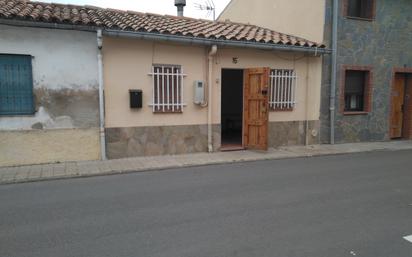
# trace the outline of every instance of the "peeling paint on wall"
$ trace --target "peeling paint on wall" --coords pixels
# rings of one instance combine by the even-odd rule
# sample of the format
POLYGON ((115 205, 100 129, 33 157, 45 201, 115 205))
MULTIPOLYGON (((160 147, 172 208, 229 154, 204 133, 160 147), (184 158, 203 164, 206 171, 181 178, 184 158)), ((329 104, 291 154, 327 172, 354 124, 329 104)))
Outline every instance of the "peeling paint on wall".
POLYGON ((36 109, 45 108, 52 118, 53 119, 63 116, 67 116, 71 118, 73 127, 83 128, 94 127, 98 127, 99 114, 98 111, 99 106, 98 103, 98 89, 90 90, 78 90, 68 89, 54 90, 43 87, 35 90, 36 101, 36 109))
POLYGON ((98 93, 97 56, 96 37, 95 33, 52 29, 29 28, 0 25, 0 53, 7 54, 25 54, 33 56, 32 60, 33 74, 33 80, 36 114, 31 116, 0 117, 0 130, 25 130, 40 129, 83 128, 98 127, 98 93))
POLYGON ((17 27, 0 25, 0 54, 23 54, 32 56, 34 100, 35 104, 35 114, 31 116, 0 116, 0 166, 9 165, 19 165, 82 160, 96 160, 100 157, 99 124, 98 79, 96 33, 65 30, 17 27))
POLYGON ((13 117, 5 117, 0 119, 0 130, 21 130, 40 129, 63 128, 74 128, 72 119, 68 116, 60 116, 53 119, 50 115, 44 108, 45 107, 40 107, 34 116, 28 117, 29 116, 13 117))

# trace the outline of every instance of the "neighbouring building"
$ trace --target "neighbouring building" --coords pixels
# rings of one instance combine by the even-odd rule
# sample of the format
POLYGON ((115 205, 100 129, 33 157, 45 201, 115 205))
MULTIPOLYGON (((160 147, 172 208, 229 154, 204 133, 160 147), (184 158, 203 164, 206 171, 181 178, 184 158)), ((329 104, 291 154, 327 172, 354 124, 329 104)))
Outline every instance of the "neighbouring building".
POLYGON ((99 155, 99 93, 104 83, 105 143, 108 158, 226 150, 231 149, 265 149, 282 145, 315 144, 319 142, 319 121, 321 78, 319 67, 322 55, 329 52, 322 43, 281 33, 274 30, 249 24, 224 21, 217 22, 180 17, 149 14, 92 7, 13 0, 0 2, 1 37, 0 42, 0 66, 7 74, 9 67, 17 67, 18 72, 0 79, 0 97, 13 97, 24 103, 24 112, 19 113, 14 104, 4 103, 0 119, 1 157, 7 156, 0 164, 7 165, 10 158, 15 164, 86 159, 97 159, 99 155), (102 48, 97 43, 96 31, 99 39, 103 42, 102 48), (97 64, 102 55, 102 65, 97 64))
MULTIPOLYGON (((29 18, 20 15, 13 6, 18 1, 0 1, 0 166, 6 166, 82 160, 96 160, 100 158, 98 100, 97 50, 96 33, 78 31, 43 28, 21 23, 23 19, 36 19, 35 13, 29 18)), ((21 12, 27 12, 28 8, 21 8, 21 12)), ((21 2, 20 6, 29 5, 21 2)))
MULTIPOLYGON (((337 77, 336 92, 331 92, 336 95, 335 141, 339 143, 365 141, 383 141, 401 138, 412 139, 412 45, 411 41, 412 33, 412 23, 411 18, 412 2, 407 0, 361 0, 357 1, 349 0, 339 0, 338 5, 337 77)), ((326 143, 330 142, 329 133, 329 121, 330 71, 331 63, 329 58, 325 58, 322 91, 321 117, 323 130, 321 142, 326 143)), ((325 41, 328 46, 331 42, 332 12, 332 0, 326 0, 325 41)))

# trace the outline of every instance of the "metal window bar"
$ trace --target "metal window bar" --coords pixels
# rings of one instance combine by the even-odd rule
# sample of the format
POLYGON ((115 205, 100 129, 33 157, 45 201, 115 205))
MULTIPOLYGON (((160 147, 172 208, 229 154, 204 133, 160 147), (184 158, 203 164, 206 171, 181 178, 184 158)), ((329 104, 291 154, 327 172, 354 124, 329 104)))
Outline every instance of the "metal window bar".
POLYGON ((174 77, 175 73, 175 69, 173 67, 172 69, 172 75, 171 73, 172 79, 171 87, 172 97, 171 96, 172 104, 172 112, 176 111, 175 110, 175 105, 174 107, 175 101, 175 95, 174 91, 175 93, 174 86, 175 88, 175 84, 174 80, 175 81, 174 77))
POLYGON ((270 87, 269 105, 272 110, 284 110, 293 109, 297 103, 295 98, 296 94, 297 80, 297 76, 294 70, 280 69, 271 70, 270 79, 271 82, 270 87))
POLYGON ((183 107, 187 105, 184 103, 183 92, 184 85, 183 84, 183 78, 187 75, 183 73, 183 69, 179 66, 167 65, 153 65, 151 73, 148 74, 152 76, 152 102, 148 105, 152 107, 152 112, 183 112, 183 107))
MULTIPOLYGON (((180 81, 181 87, 180 93, 181 93, 180 99, 180 103, 183 103, 184 95, 184 90, 183 92, 184 85, 183 74, 182 76, 183 72, 183 68, 181 68, 181 73, 179 74, 181 82, 180 81)), ((180 111, 183 111, 183 109, 184 108, 180 107, 180 111)))
POLYGON ((157 68, 157 71, 156 75, 157 81, 156 85, 157 91, 156 90, 157 94, 156 93, 157 97, 158 98, 156 98, 154 103, 156 106, 155 111, 159 111, 160 95, 160 75, 159 68, 157 68))

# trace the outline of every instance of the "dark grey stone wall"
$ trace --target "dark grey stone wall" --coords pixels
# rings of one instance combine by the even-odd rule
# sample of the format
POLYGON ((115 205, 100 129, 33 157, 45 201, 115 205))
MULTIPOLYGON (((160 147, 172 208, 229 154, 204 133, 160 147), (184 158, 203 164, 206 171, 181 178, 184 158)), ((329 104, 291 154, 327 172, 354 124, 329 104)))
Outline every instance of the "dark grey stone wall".
MULTIPOLYGON (((336 94, 336 135, 335 139, 337 143, 365 141, 381 141, 389 139, 390 94, 393 68, 412 67, 412 0, 376 0, 376 15, 374 21, 365 21, 346 18, 342 14, 342 0, 339 9, 338 46, 338 80, 336 94), (341 69, 343 65, 368 66, 373 66, 373 88, 371 112, 367 115, 344 116, 340 111, 340 94, 342 86, 341 78, 341 69)), ((325 57, 323 67, 321 115, 321 143, 329 143, 329 101, 330 79, 330 57, 325 57)), ((326 0, 325 42, 330 47, 331 31, 331 10, 332 0, 326 0)))

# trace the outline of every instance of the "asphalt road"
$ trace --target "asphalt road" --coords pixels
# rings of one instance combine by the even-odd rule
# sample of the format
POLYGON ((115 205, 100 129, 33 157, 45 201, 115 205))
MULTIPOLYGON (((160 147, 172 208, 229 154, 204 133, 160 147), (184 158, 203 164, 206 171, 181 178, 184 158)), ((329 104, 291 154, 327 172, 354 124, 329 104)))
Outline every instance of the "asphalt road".
POLYGON ((270 161, 180 169, 123 175, 0 186, 0 257, 50 256, 101 257, 153 257, 226 257, 233 256, 323 257, 346 256, 377 257, 412 257, 412 243, 402 238, 412 234, 412 151, 401 151, 270 161))

